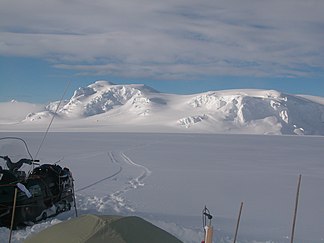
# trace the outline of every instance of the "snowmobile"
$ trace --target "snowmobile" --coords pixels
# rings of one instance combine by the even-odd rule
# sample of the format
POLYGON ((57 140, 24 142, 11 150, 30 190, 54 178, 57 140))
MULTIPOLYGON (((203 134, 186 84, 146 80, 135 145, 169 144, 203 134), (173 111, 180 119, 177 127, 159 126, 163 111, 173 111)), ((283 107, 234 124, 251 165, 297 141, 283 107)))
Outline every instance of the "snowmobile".
POLYGON ((68 168, 63 168, 56 164, 39 164, 39 161, 32 158, 27 145, 24 139, 13 137, 0 138, 0 226, 9 227, 12 225, 16 228, 22 226, 30 225, 65 211, 70 210, 74 200, 73 179, 71 172, 68 168))

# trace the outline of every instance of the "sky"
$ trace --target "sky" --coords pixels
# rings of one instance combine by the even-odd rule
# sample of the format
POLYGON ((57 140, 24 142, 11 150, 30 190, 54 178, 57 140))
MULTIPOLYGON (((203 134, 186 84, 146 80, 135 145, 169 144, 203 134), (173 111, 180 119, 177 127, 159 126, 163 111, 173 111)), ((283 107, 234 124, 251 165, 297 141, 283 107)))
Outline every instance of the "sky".
POLYGON ((16 100, 37 103, 46 103, 60 98, 68 82, 71 81, 67 96, 71 96, 75 89, 103 79, 119 84, 140 83, 148 85, 162 92, 184 94, 197 93, 212 90, 247 88, 273 89, 288 93, 324 96, 324 0, 274 0, 270 1, 250 0, 200 0, 166 0, 162 1, 132 0, 115 1, 111 0, 31 0, 27 1, 11 0, 0 0, 0 101, 16 100))

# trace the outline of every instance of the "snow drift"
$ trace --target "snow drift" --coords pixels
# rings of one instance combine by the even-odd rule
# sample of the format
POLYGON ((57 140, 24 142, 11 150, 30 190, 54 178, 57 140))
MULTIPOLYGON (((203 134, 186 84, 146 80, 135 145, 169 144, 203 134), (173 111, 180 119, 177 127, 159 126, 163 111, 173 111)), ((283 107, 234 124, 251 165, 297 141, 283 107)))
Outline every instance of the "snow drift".
MULTIPOLYGON (((181 95, 161 93, 147 86, 139 84, 118 85, 105 81, 97 81, 89 86, 77 89, 69 100, 63 101, 57 112, 58 121, 55 129, 60 130, 118 131, 185 132, 216 133, 280 134, 315 135, 324 135, 324 98, 287 94, 272 90, 236 90, 214 91, 190 95, 181 95)), ((26 118, 14 126, 1 126, 6 130, 21 130, 25 128, 33 130, 41 128, 40 124, 46 125, 56 110, 60 102, 56 101, 47 105, 44 110, 28 114, 26 118)))

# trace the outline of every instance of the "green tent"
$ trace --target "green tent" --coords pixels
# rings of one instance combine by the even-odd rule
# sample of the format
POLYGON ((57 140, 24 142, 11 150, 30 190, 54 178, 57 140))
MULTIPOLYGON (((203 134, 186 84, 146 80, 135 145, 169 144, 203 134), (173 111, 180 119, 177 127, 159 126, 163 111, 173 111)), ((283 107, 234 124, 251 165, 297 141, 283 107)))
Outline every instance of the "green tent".
POLYGON ((33 235, 25 240, 24 243, 58 243, 56 242, 65 243, 183 243, 175 237, 141 218, 133 216, 127 217, 115 216, 89 215, 81 215, 80 217, 59 223, 48 228, 35 235, 33 235))

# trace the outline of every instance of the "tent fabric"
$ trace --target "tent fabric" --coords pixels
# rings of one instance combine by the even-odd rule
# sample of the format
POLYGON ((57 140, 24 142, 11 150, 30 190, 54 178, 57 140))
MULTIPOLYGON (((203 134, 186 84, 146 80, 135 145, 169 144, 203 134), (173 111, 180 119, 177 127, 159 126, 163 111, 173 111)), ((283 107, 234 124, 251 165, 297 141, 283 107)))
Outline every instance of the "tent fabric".
POLYGON ((87 214, 73 219, 56 224, 26 239, 23 243, 55 243, 59 242, 64 243, 182 243, 179 239, 139 217, 134 216, 126 217, 117 216, 97 215, 87 214))

